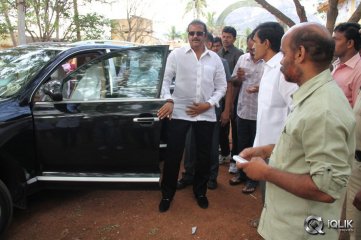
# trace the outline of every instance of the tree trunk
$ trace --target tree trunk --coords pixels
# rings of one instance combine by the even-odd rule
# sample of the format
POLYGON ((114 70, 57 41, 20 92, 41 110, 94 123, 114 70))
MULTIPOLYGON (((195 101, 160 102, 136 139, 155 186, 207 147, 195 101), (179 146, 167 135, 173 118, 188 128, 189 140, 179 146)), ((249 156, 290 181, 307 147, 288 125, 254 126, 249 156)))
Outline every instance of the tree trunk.
POLYGON ((361 17, 361 4, 360 2, 357 8, 348 21, 349 22, 354 22, 356 23, 360 21, 361 17))
POLYGON ((74 22, 76 30, 76 35, 77 41, 81 41, 81 35, 79 23, 79 18, 78 5, 78 1, 76 0, 73 1, 74 11, 74 22))
POLYGON ((296 9, 297 15, 299 16, 300 22, 308 22, 308 21, 304 7, 305 6, 302 6, 300 2, 298 1, 300 0, 294 0, 294 2, 296 9))
POLYGON ((288 17, 280 11, 271 5, 265 0, 254 0, 264 8, 278 19, 287 25, 288 26, 290 27, 296 24, 288 17))
POLYGON ((17 0, 18 18, 18 41, 19 45, 26 44, 25 26, 25 1, 23 0, 17 0))
POLYGON ((335 24, 338 14, 338 0, 329 0, 329 7, 327 13, 327 18, 326 27, 331 34, 332 34, 335 24))

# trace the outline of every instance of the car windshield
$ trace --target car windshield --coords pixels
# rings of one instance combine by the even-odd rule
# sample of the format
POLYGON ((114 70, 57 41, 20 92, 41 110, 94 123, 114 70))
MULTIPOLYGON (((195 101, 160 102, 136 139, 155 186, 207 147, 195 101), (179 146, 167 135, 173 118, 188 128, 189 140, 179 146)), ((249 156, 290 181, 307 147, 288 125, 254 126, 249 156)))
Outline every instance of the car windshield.
POLYGON ((0 98, 8 98, 14 95, 30 80, 34 77, 47 62, 61 52, 63 50, 60 48, 53 48, 41 46, 28 46, 26 47, 21 47, 4 50, 0 52, 0 98))

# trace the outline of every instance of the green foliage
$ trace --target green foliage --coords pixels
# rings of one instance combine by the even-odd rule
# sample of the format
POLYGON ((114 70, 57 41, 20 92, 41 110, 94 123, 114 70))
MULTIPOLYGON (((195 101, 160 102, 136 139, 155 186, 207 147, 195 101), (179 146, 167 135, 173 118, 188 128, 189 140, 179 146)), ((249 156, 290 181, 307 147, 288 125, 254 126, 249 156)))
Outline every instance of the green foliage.
MULTIPOLYGON (((82 40, 88 40, 103 39, 103 38, 105 31, 105 26, 110 27, 110 20, 103 17, 103 16, 96 13, 88 13, 90 14, 83 15, 79 15, 79 19, 78 19, 82 37, 82 40)), ((75 27, 72 34, 71 34, 69 39, 64 40, 77 41, 75 33, 75 27)))
POLYGON ((168 39, 173 40, 174 40, 181 37, 181 36, 180 32, 177 31, 175 26, 171 26, 171 29, 170 29, 168 34, 167 35, 168 39))
POLYGON ((7 38, 9 33, 8 28, 6 24, 7 23, 1 22, 0 23, 0 37, 1 39, 5 39, 7 38))
POLYGON ((201 16, 205 16, 204 9, 208 8, 207 7, 207 1, 205 0, 188 0, 188 2, 186 6, 185 13, 186 14, 192 12, 193 12, 193 14, 194 18, 199 19, 200 19, 201 16))
MULTIPOLYGON (((80 15, 78 18, 74 19, 74 4, 80 5, 77 7, 83 7, 87 4, 94 2, 109 3, 115 1, 95 0, 80 0, 76 1, 60 0, 24 0, 25 4, 25 27, 27 34, 31 36, 34 41, 67 41, 76 39, 76 26, 79 25, 83 40, 90 39, 98 39, 102 38, 106 27, 110 25, 109 21, 102 16, 96 13, 91 13, 84 15, 80 15)), ((1 0, 0 5, 0 37, 4 37, 9 33, 9 29, 16 29, 17 21, 17 15, 16 0, 1 0), (11 26, 9 26, 10 23, 4 20, 5 15, 9 16, 11 21, 11 26)))

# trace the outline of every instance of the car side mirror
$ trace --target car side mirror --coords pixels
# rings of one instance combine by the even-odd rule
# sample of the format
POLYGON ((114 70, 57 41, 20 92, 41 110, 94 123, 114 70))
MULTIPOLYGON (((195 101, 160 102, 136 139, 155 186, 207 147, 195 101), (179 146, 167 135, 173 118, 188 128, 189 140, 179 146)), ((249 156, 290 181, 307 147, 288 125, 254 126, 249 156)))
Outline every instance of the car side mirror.
POLYGON ((48 95, 53 101, 62 101, 63 99, 61 88, 61 82, 57 80, 52 80, 45 83, 43 90, 44 94, 48 95))

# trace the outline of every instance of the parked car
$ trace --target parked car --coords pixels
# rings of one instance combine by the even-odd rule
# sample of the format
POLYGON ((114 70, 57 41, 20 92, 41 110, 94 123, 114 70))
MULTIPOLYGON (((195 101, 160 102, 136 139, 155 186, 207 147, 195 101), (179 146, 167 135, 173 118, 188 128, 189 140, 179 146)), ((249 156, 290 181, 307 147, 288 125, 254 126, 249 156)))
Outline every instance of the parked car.
POLYGON ((107 43, 86 42, 73 44, 43 43, 25 45, 0 51, 0 235, 4 232, 10 223, 14 206, 22 208, 26 207, 26 196, 36 190, 44 187, 49 188, 56 184, 80 182, 158 182, 160 174, 159 166, 161 140, 162 121, 157 118, 157 110, 165 103, 160 97, 160 92, 168 50, 168 46, 129 46, 107 43))

